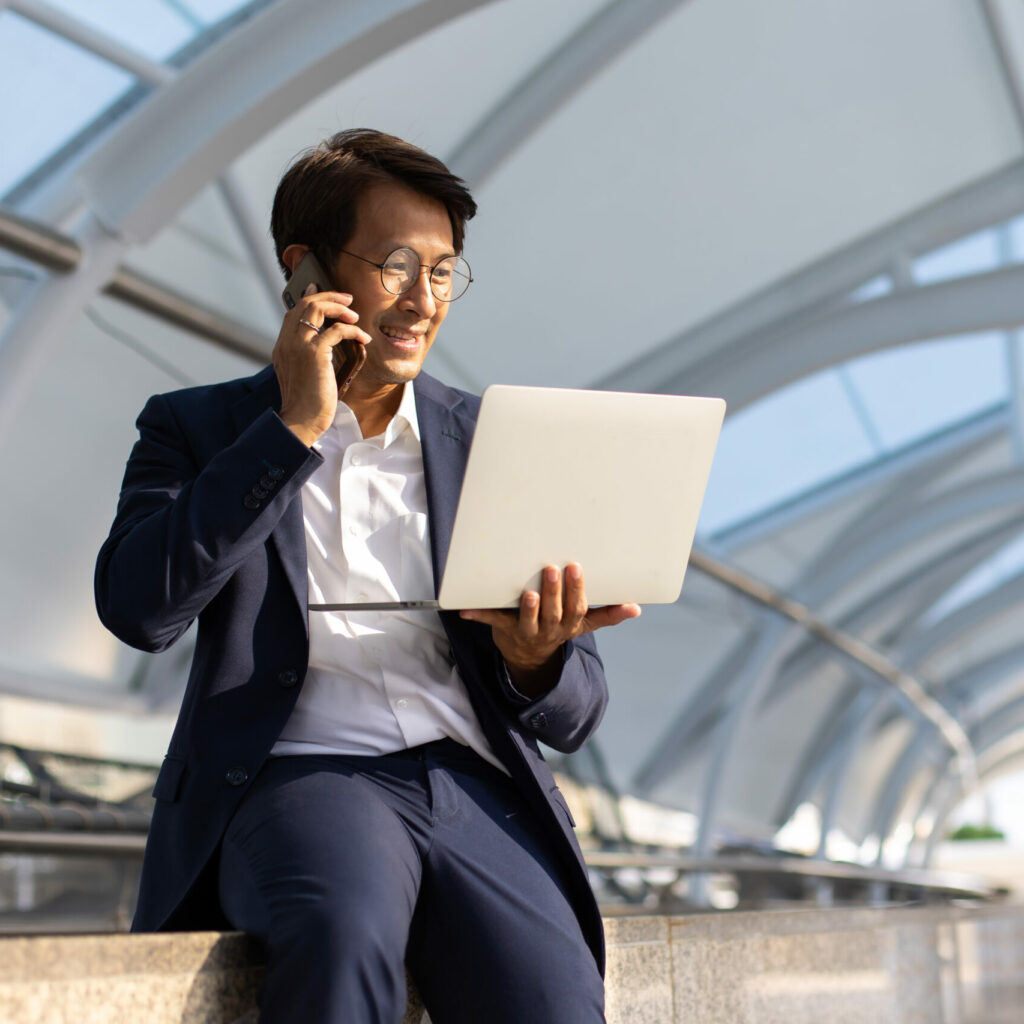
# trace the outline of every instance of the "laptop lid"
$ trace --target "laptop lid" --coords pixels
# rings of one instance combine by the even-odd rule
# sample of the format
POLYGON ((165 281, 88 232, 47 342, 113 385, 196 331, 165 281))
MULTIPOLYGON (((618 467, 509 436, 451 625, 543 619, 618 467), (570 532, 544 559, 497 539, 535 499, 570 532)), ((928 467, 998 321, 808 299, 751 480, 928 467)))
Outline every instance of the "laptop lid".
POLYGON ((583 567, 588 602, 594 606, 632 602, 643 604, 674 602, 679 597, 725 408, 722 399, 496 385, 485 390, 462 489, 437 604, 444 609, 517 607, 524 589, 539 590, 542 567, 577 562, 583 567))

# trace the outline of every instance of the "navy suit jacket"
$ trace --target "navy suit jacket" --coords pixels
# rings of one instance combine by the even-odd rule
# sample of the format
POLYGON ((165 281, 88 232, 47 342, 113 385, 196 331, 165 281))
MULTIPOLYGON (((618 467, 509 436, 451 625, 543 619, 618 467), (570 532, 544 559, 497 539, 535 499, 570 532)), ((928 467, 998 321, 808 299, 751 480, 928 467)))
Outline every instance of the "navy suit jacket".
MULTIPOLYGON (((284 727, 299 693, 308 663, 307 563, 300 491, 322 458, 301 443, 276 415, 282 398, 272 366, 250 378, 152 397, 137 420, 140 435, 127 465, 115 521, 98 557, 95 580, 97 608, 104 624, 126 643, 148 652, 167 649, 198 619, 195 654, 176 727, 154 789, 155 807, 143 870, 134 930, 224 928, 216 892, 216 859, 221 839, 238 803, 284 727)), ((538 748, 538 739, 563 752, 577 749, 596 729, 608 698, 603 669, 591 635, 567 643, 560 681, 549 693, 527 705, 508 692, 489 628, 443 611, 441 617, 463 680, 488 742, 544 822, 567 869, 572 900, 588 943, 603 970, 603 932, 567 807, 538 748)), ((414 383, 423 450, 435 584, 440 580, 480 400, 421 373, 414 383)))

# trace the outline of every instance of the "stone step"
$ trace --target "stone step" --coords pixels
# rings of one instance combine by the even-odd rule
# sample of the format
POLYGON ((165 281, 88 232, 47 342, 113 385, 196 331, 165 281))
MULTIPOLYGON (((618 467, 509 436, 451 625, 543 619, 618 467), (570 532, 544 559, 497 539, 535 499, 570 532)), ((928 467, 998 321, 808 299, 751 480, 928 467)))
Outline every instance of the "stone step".
MULTIPOLYGON (((785 911, 674 917, 606 918, 608 946, 607 1013, 609 1024, 908 1024, 1021 1024, 1024 1014, 1024 906, 1004 906, 785 911)), ((9 1024, 255 1024, 255 997, 262 971, 259 950, 245 936, 233 932, 0 938, 0 1021, 9 1024)), ((428 1024, 421 1007, 412 1003, 404 1024, 428 1024)), ((523 1024, 559 1024, 532 1020, 523 1024)))

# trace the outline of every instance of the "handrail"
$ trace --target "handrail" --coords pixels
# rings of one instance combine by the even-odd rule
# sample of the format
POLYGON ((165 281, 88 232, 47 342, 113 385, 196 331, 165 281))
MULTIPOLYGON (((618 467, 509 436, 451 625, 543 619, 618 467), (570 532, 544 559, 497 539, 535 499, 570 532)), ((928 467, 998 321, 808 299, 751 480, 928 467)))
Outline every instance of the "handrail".
MULTIPOLYGON (((701 858, 671 852, 586 850, 583 855, 587 866, 602 871, 632 868, 642 870, 673 868, 681 875, 691 873, 719 873, 743 875, 764 875, 909 886, 952 897, 982 899, 992 899, 1003 892, 982 877, 966 874, 906 869, 890 870, 844 862, 826 861, 785 856, 774 858, 745 855, 729 855, 701 858)), ((84 855, 142 858, 147 837, 143 834, 0 830, 0 853, 84 855)))

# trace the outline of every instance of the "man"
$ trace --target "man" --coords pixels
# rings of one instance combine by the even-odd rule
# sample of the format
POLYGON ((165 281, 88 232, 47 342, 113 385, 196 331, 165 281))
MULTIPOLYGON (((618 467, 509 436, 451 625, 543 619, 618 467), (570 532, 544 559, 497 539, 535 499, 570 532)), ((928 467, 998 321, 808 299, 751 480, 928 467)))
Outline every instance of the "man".
POLYGON ((403 1015, 407 962, 435 1024, 591 1024, 602 1019, 602 929, 564 802, 536 745, 539 739, 560 750, 576 750, 598 726, 608 694, 590 632, 640 613, 635 605, 588 610, 581 567, 546 568, 540 593, 526 592, 518 612, 478 610, 455 613, 309 613, 308 603, 427 597, 440 577, 479 401, 419 372, 453 299, 465 227, 476 208, 465 186, 436 159, 395 137, 358 129, 339 134, 295 162, 277 189, 272 224, 279 260, 289 274, 310 249, 328 271, 333 288, 305 294, 285 316, 269 368, 251 378, 154 397, 143 411, 110 536, 99 554, 96 576, 97 607, 105 624, 126 642, 152 652, 170 646, 198 618, 196 651, 178 722, 159 778, 135 924, 139 930, 235 926, 259 937, 268 949, 261 1021, 398 1023, 403 1015), (332 352, 340 343, 365 345, 366 363, 340 402, 332 352))

